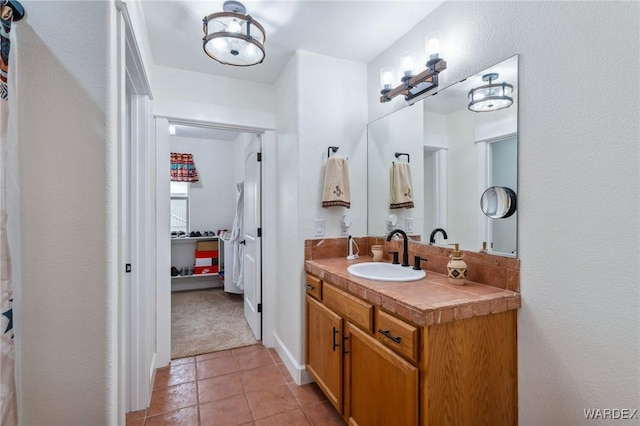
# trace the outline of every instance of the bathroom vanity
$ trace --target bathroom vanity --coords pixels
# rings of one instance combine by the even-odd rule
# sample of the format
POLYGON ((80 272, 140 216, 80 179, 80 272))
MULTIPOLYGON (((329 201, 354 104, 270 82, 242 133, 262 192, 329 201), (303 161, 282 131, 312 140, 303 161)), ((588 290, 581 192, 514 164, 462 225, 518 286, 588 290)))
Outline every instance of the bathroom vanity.
MULTIPOLYGON (((348 274, 347 267, 355 262, 339 258, 305 260, 306 280, 306 369, 349 425, 517 425, 517 365, 516 310, 520 305, 519 292, 471 282, 464 286, 456 286, 449 283, 445 275, 430 270, 422 280, 407 282, 387 282, 364 279, 348 274)), ((372 261, 365 256, 358 261, 372 261)))

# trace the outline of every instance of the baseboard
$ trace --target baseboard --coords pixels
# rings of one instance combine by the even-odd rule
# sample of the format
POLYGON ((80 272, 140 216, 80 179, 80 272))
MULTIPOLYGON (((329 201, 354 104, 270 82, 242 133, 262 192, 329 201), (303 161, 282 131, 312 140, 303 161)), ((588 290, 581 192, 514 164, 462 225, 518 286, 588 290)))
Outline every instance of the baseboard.
POLYGON ((172 281, 171 286, 171 292, 183 291, 192 290, 198 290, 219 288, 223 288, 223 284, 219 281, 215 281, 211 282, 211 277, 204 277, 202 278, 197 278, 177 280, 172 281))
POLYGON ((313 380, 306 370, 306 366, 298 364, 294 357, 275 332, 273 336, 276 343, 275 346, 276 351, 282 360, 285 366, 293 378, 296 384, 301 385, 313 382, 315 381, 313 380))

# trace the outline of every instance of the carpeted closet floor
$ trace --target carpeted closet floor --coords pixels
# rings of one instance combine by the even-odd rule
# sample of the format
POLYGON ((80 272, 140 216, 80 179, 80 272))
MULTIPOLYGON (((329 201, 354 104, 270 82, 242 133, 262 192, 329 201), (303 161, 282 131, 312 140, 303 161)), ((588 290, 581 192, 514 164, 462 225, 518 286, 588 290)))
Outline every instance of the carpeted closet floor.
POLYGON ((257 343, 244 317, 243 308, 243 295, 239 295, 226 293, 221 289, 213 289, 172 292, 171 333, 172 343, 171 358, 175 359, 252 345, 257 343))

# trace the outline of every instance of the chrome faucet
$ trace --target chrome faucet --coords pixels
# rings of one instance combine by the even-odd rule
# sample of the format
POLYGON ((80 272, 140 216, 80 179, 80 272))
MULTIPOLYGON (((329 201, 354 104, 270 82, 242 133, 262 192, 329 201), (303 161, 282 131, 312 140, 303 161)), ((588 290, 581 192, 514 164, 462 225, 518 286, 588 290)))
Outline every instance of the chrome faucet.
POLYGON ((390 232, 387 237, 387 242, 391 241, 391 239, 396 233, 400 234, 403 238, 403 260, 401 266, 406 267, 410 266, 409 265, 408 260, 408 239, 407 235, 403 230, 399 229, 395 229, 390 232))
POLYGON ((435 235, 439 232, 441 232, 443 236, 444 239, 449 239, 445 230, 441 228, 436 228, 431 232, 430 237, 429 244, 434 244, 435 242, 435 235))

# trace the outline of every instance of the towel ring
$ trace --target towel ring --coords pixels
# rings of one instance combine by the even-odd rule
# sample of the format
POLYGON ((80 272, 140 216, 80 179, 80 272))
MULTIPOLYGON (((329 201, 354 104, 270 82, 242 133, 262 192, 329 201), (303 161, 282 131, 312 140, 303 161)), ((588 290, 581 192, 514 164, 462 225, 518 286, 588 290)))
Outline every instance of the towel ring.
POLYGON ((338 151, 339 147, 335 146, 329 146, 327 152, 327 156, 329 159, 330 155, 330 152, 336 153, 338 151))
POLYGON ((408 153, 404 153, 396 152, 395 154, 395 158, 399 158, 401 156, 407 156, 407 162, 410 162, 410 155, 408 153))

